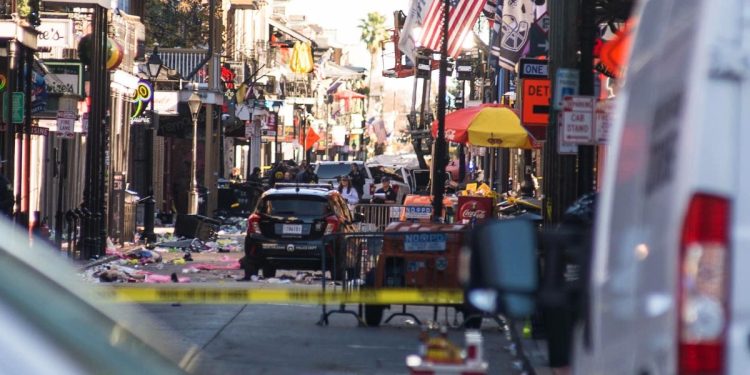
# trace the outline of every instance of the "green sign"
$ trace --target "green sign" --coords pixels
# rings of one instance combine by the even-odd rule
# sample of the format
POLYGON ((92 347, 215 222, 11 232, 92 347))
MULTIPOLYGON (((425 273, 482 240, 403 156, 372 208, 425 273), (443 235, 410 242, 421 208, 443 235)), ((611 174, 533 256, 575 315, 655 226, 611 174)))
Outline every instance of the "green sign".
POLYGON ((24 115, 24 92, 12 92, 12 112, 11 117, 12 123, 19 124, 23 123, 24 115))

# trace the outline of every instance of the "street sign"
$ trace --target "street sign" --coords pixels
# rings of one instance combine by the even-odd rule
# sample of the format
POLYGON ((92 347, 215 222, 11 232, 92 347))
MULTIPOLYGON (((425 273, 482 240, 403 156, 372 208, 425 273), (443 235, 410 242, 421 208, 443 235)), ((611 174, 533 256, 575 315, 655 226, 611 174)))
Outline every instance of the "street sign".
POLYGON ((609 130, 611 127, 614 104, 612 99, 600 101, 596 104, 595 114, 595 128, 594 132, 595 138, 595 142, 599 144, 607 143, 609 130))
POLYGON ((24 102, 25 96, 23 92, 12 92, 12 107, 11 122, 17 124, 23 123, 24 115, 24 102))
POLYGON ((550 79, 527 78, 522 80, 522 104, 521 121, 523 125, 547 125, 549 122, 550 79))
POLYGON ((593 119, 596 100, 593 96, 567 96, 563 102, 562 123, 562 127, 563 141, 568 143, 581 144, 594 144, 594 124, 593 119))
POLYGON ((406 234, 404 237, 404 251, 446 251, 446 235, 443 233, 420 233, 418 234, 406 234))
POLYGON ((58 111, 57 118, 57 134, 59 138, 68 139, 74 138, 74 128, 76 117, 74 113, 66 111, 58 111))
POLYGON ((555 82, 555 90, 553 98, 554 108, 558 110, 562 109, 562 105, 563 99, 567 96, 578 94, 579 78, 579 71, 575 69, 559 68, 556 73, 555 82))
MULTIPOLYGON (((563 141, 563 135, 562 131, 563 127, 562 124, 562 120, 558 120, 558 125, 557 144, 558 154, 563 155, 573 155, 577 154, 578 150, 578 146, 575 144, 567 143, 563 141)), ((558 112, 558 119, 562 119, 562 112, 558 112)))
POLYGON ((547 60, 529 59, 521 59, 519 63, 519 78, 541 78, 545 79, 548 78, 548 64, 547 60))

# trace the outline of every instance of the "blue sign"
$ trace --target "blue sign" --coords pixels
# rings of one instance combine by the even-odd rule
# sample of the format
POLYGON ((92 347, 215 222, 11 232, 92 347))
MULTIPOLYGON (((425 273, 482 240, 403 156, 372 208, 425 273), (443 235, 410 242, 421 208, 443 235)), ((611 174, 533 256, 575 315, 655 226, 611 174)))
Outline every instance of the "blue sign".
POLYGON ((404 238, 404 251, 446 251, 446 235, 442 233, 417 233, 415 234, 407 234, 404 238))
POLYGON ((430 219, 432 215, 432 206, 405 206, 406 211, 405 216, 406 219, 430 219))

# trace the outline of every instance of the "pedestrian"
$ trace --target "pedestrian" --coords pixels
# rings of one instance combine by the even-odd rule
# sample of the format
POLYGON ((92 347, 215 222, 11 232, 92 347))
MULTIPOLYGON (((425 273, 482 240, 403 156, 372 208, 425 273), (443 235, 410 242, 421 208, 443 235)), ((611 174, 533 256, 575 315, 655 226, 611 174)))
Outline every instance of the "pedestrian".
POLYGON ((310 183, 315 183, 316 185, 319 181, 319 178, 317 174, 315 172, 313 166, 308 164, 307 167, 307 172, 308 178, 310 183))
POLYGON ((300 168, 294 180, 298 183, 309 183, 310 177, 309 179, 308 171, 306 168, 305 164, 303 163, 300 168))
POLYGON ((357 163, 352 163, 351 172, 350 170, 349 176, 351 180, 352 185, 356 190, 360 198, 362 198, 364 193, 364 189, 365 181, 364 173, 358 167, 357 163))
POLYGON ((359 203, 359 196, 357 192, 353 187, 349 176, 343 176, 339 185, 338 190, 341 195, 348 203, 350 210, 353 210, 353 206, 359 203))
POLYGON ((294 183, 295 181, 295 177, 292 172, 288 170, 289 171, 284 172, 283 182, 286 183, 294 183))
POLYGON ((392 204, 396 203, 397 194, 390 184, 390 178, 386 176, 381 179, 382 187, 376 190, 375 195, 372 200, 373 203, 380 204, 392 204))
POLYGON ((12 219, 13 213, 13 207, 14 203, 13 188, 10 183, 8 179, 4 176, 4 168, 6 161, 1 159, 0 164, 0 214, 12 219))
POLYGON ((232 168, 230 175, 230 181, 233 182, 241 182, 243 178, 242 177, 240 170, 240 168, 234 167, 236 168, 232 168))
POLYGON ((262 179, 261 181, 260 171, 261 171, 259 167, 255 167, 252 172, 247 181, 252 185, 254 185, 258 186, 262 185, 262 179))

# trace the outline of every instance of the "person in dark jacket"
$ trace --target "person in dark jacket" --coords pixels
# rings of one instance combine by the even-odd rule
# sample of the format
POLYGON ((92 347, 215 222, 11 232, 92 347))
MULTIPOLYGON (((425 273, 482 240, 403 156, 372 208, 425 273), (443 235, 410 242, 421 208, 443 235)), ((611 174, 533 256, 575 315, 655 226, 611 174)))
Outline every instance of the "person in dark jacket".
POLYGON ((358 197, 361 199, 363 198, 365 181, 365 177, 364 173, 360 169, 357 163, 352 163, 351 172, 350 170, 349 176, 351 180, 352 185, 358 193, 358 197))

